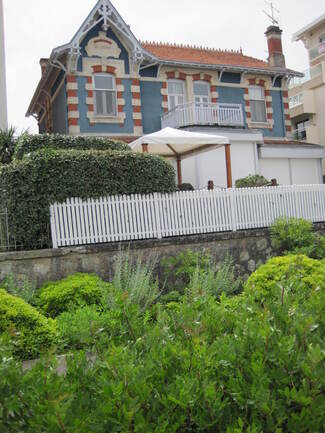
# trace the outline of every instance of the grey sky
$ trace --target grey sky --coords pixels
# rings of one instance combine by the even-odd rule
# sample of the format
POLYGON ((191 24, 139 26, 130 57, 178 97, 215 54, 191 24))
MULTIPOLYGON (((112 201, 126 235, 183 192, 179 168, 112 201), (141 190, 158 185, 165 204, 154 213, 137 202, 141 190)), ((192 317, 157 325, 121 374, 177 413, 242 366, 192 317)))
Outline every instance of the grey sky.
MULTIPOLYGON (((244 54, 263 59, 267 58, 267 47, 264 32, 269 22, 262 12, 267 6, 263 0, 133 0, 114 0, 113 4, 130 27, 137 38, 147 40, 195 44, 218 48, 236 49, 243 48, 244 54)), ((29 128, 31 132, 37 132, 37 123, 33 118, 25 119, 25 113, 33 93, 40 78, 39 57, 48 57, 53 47, 69 42, 97 0, 4 0, 5 31, 7 66, 8 106, 9 124, 17 126, 19 130, 29 128)), ((275 0, 275 5, 280 11, 280 24, 283 30, 283 43, 288 67, 298 70, 304 70, 308 65, 307 53, 302 43, 291 43, 292 34, 325 12, 325 0, 275 0)))

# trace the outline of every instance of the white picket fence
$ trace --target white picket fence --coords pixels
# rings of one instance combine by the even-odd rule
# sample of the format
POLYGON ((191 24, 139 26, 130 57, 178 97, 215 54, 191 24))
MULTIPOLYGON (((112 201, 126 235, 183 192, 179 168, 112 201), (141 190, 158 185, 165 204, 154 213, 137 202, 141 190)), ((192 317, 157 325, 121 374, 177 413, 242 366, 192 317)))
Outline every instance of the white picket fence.
POLYGON ((96 199, 83 200, 78 198, 72 198, 61 204, 57 203, 53 204, 50 209, 53 247, 69 246, 166 237, 267 227, 271 225, 277 217, 300 217, 315 222, 325 222, 325 185, 297 185, 289 186, 216 190, 210 191, 204 190, 180 192, 169 194, 129 195, 103 197, 96 199))

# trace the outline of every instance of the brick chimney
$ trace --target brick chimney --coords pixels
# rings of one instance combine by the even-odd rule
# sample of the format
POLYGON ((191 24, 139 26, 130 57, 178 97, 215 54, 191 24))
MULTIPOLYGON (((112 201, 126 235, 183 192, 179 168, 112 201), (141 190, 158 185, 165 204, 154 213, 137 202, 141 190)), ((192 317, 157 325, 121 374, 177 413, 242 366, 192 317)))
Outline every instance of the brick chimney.
POLYGON ((267 28, 265 34, 267 38, 269 55, 268 59, 268 64, 272 67, 286 68, 285 62, 285 58, 283 53, 282 44, 282 30, 277 26, 272 25, 267 28))
POLYGON ((41 58, 39 62, 41 67, 42 76, 43 76, 46 70, 48 63, 48 59, 46 58, 41 58))

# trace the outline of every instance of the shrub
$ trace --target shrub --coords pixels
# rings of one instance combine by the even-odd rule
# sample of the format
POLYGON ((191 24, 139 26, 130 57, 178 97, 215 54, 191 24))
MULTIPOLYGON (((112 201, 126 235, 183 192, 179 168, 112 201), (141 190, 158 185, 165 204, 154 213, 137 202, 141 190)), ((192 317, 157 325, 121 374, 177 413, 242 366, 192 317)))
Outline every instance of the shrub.
POLYGON ((291 218, 278 218, 272 225, 270 229, 271 233, 272 245, 279 253, 283 253, 292 251, 298 247, 306 247, 310 245, 313 241, 312 227, 312 223, 303 219, 291 218))
POLYGON ((16 144, 14 136, 15 132, 15 128, 11 127, 10 129, 6 130, 0 130, 0 165, 3 164, 8 164, 12 161, 15 149, 16 144))
POLYGON ((17 296, 21 298, 25 301, 31 304, 33 303, 33 300, 36 293, 36 286, 29 280, 25 277, 21 279, 14 275, 10 273, 1 283, 0 281, 0 286, 6 290, 6 291, 12 295, 17 296))
POLYGON ((45 317, 34 308, 18 297, 8 294, 4 289, 0 289, 0 334, 7 332, 10 333, 14 347, 14 354, 19 357, 25 359, 29 359, 34 358, 52 347, 56 342, 56 331, 55 322, 45 317))
POLYGON ((17 244, 33 249, 50 246, 49 237, 49 205, 54 202, 62 202, 71 197, 88 198, 119 194, 143 194, 155 192, 170 192, 175 190, 175 172, 171 165, 160 157, 148 154, 138 154, 130 152, 102 151, 64 151, 45 150, 32 153, 21 161, 17 161, 0 169, 0 200, 8 210, 10 225, 10 232, 17 244))
POLYGON ((293 295, 288 303, 269 302, 262 308, 248 296, 222 297, 218 300, 207 293, 189 293, 173 308, 168 307, 144 327, 143 323, 131 319, 136 337, 132 340, 121 326, 119 343, 109 340, 95 359, 88 360, 85 353, 76 353, 68 359, 67 373, 61 377, 56 374, 56 363, 53 358, 45 359, 23 374, 13 359, 0 346, 0 386, 1 404, 0 431, 16 432, 21 431, 103 432, 211 433, 215 432, 236 433, 312 433, 324 431, 325 396, 324 391, 324 331, 319 324, 324 320, 325 292, 319 290, 304 303, 296 306, 293 295))
POLYGON ((325 267, 323 263, 317 260, 312 259, 302 255, 290 255, 286 256, 272 258, 265 264, 260 266, 255 272, 251 274, 247 281, 244 292, 252 294, 258 300, 264 300, 269 298, 273 299, 283 295, 282 290, 283 286, 291 287, 291 290, 298 294, 302 284, 305 290, 310 294, 318 288, 325 289, 325 267))
POLYGON ((175 257, 172 256, 161 259, 161 279, 166 291, 172 291, 174 290, 183 293, 185 288, 188 286, 195 273, 201 273, 206 271, 210 266, 211 259, 209 254, 188 250, 184 253, 180 253, 175 257))
POLYGON ((60 345, 63 350, 80 349, 84 348, 91 349, 95 346, 105 328, 105 316, 102 315, 97 306, 92 305, 80 308, 74 311, 67 311, 59 315, 56 319, 57 326, 60 337, 60 345))
POLYGON ((286 254, 290 253, 307 255, 307 256, 312 258, 321 259, 325 257, 325 237, 319 235, 312 232, 313 228, 312 223, 303 219, 291 218, 278 218, 270 228, 271 233, 272 245, 277 251, 280 254, 286 254))
POLYGON ((25 133, 20 136, 17 143, 15 154, 16 158, 21 159, 25 155, 35 151, 38 151, 42 149, 67 150, 100 150, 131 151, 130 147, 125 142, 121 141, 113 140, 109 138, 90 137, 78 136, 73 136, 57 134, 48 134, 32 135, 25 133))
POLYGON ((132 261, 128 253, 125 254, 121 253, 118 258, 114 275, 113 282, 114 288, 125 294, 125 302, 127 305, 134 304, 140 307, 141 310, 145 310, 151 306, 159 296, 158 282, 153 273, 156 263, 156 261, 148 257, 145 263, 143 263, 140 257, 136 261, 132 261))
POLYGON ((202 292, 206 292, 214 296, 220 297, 222 293, 229 295, 234 295, 240 293, 242 290, 243 283, 242 279, 237 277, 235 273, 235 269, 233 261, 231 257, 227 256, 216 271, 212 266, 203 269, 197 268, 193 275, 189 284, 189 288, 190 290, 194 289, 202 292))
POLYGON ((58 281, 47 283, 41 288, 36 301, 42 312, 51 317, 55 317, 66 311, 72 311, 82 306, 93 305, 102 306, 103 294, 105 283, 98 277, 94 275, 78 273, 58 281))
POLYGON ((183 183, 177 186, 179 187, 177 189, 180 191, 192 191, 194 190, 194 186, 193 188, 192 184, 188 183, 183 183))
POLYGON ((238 179, 235 182, 235 187, 237 188, 258 187, 266 186, 270 184, 270 181, 265 178, 264 176, 258 175, 249 175, 244 178, 238 179))

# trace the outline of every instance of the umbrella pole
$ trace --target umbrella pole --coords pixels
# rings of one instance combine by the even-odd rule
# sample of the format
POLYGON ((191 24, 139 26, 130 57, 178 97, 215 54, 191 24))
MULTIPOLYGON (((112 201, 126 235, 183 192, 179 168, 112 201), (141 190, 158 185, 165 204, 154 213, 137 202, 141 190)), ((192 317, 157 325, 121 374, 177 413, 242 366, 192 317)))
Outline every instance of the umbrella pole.
POLYGON ((227 188, 232 188, 232 174, 231 161, 230 144, 226 144, 225 147, 225 155, 226 165, 227 183, 227 188))
POLYGON ((144 143, 142 145, 142 152, 144 153, 148 153, 148 144, 144 143))
POLYGON ((178 185, 181 185, 182 183, 182 170, 181 163, 181 159, 178 155, 177 160, 177 173, 178 185))

